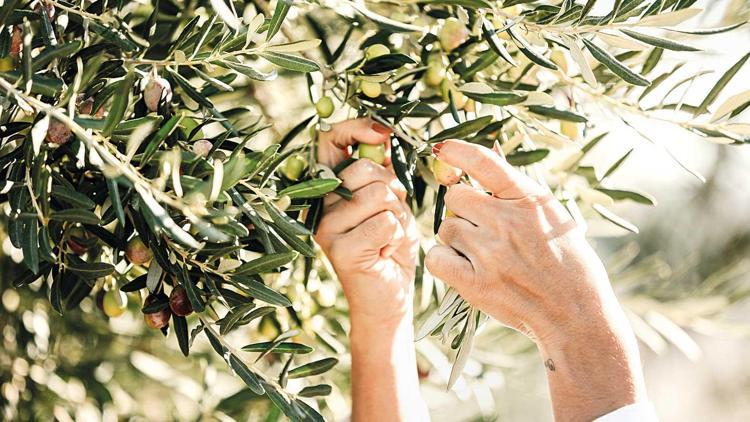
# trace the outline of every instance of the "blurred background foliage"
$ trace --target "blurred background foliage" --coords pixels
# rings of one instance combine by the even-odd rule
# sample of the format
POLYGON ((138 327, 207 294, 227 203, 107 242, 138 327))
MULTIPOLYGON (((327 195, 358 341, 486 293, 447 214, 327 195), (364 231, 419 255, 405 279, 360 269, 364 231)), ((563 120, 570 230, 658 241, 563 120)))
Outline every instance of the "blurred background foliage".
MULTIPOLYGON (((741 398, 750 395, 750 365, 745 359, 750 328, 748 297, 750 289, 750 193, 746 183, 750 176, 750 154, 746 147, 716 145, 657 122, 648 122, 648 136, 660 140, 660 145, 651 144, 619 120, 603 112, 595 118, 597 129, 611 133, 587 160, 612 163, 633 147, 631 158, 612 177, 612 185, 635 186, 653 195, 660 204, 654 209, 621 202, 611 208, 640 227, 640 234, 630 234, 600 220, 590 221, 590 236, 604 259, 641 342, 650 394, 663 420, 748 420, 750 405, 741 398), (707 177, 701 184, 672 161, 662 148, 667 148, 691 168, 707 177)), ((196 338, 189 358, 184 357, 173 332, 166 337, 143 326, 139 294, 131 293, 129 309, 122 317, 109 319, 98 309, 93 296, 84 298, 79 309, 59 315, 50 306, 45 285, 39 282, 17 289, 11 283, 25 268, 19 250, 12 247, 5 231, 8 215, 0 226, 0 269, 2 346, 0 350, 0 407, 5 420, 275 420, 284 416, 265 398, 254 395, 230 370, 202 336, 196 338)), ((437 340, 429 339, 417 343, 424 389, 434 420, 550 420, 544 374, 533 344, 514 332, 489 321, 480 332, 462 378, 450 393, 444 390, 453 362, 437 340)), ((324 379, 334 387, 326 402, 328 418, 344 417, 348 412, 346 335, 346 307, 324 266, 317 269, 312 284, 278 283, 317 338, 303 332, 306 343, 340 359, 340 364, 324 379)), ((217 104, 231 104, 252 95, 252 103, 274 127, 258 136, 267 141, 280 137, 299 123, 299 116, 311 114, 306 78, 298 75, 270 85, 258 84, 213 98, 217 104)), ((726 69, 746 53, 743 41, 750 38, 750 31, 745 26, 733 32, 693 41, 707 50, 676 71, 675 80, 701 72, 709 62, 711 69, 726 69)), ((750 4, 737 0, 697 1, 706 12, 691 22, 693 27, 716 27, 749 20, 750 4)), ((236 345, 272 340, 287 328, 269 318, 252 327, 228 333, 227 340, 236 345)), ((687 104, 698 104, 717 76, 688 85, 682 98, 687 104)), ((749 89, 750 71, 743 69, 731 86, 732 93, 749 89)), ((269 368, 281 369, 285 363, 272 353, 263 359, 269 368)), ((433 295, 416 298, 421 311, 433 305, 433 295)), ((331 35, 347 31, 343 21, 332 20, 331 35)), ((430 211, 422 216, 425 236, 431 235, 430 211)), ((280 277, 302 279, 304 269, 300 267, 280 277)), ((594 12, 606 13, 612 2, 599 1, 594 12)), ((298 380, 288 380, 292 391, 306 385, 298 380)), ((197 321, 193 315, 187 319, 192 327, 197 321)))

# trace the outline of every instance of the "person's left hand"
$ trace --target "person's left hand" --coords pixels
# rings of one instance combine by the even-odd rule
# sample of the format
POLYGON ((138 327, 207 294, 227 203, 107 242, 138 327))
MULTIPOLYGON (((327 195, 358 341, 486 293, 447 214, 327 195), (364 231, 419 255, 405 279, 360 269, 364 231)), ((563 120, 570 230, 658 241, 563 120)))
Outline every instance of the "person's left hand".
MULTIPOLYGON (((406 202, 406 191, 395 175, 388 159, 382 166, 368 159, 360 159, 342 170, 337 176, 342 179, 342 186, 352 191, 353 197, 349 201, 331 193, 325 198, 324 213, 315 237, 335 269, 349 303, 353 325, 365 325, 379 326, 390 321, 397 324, 410 315, 418 242, 414 218, 406 202)), ((353 143, 385 144, 388 152, 391 130, 369 119, 356 119, 334 124, 331 130, 320 134, 318 149, 319 162, 332 168, 351 155, 353 143)))

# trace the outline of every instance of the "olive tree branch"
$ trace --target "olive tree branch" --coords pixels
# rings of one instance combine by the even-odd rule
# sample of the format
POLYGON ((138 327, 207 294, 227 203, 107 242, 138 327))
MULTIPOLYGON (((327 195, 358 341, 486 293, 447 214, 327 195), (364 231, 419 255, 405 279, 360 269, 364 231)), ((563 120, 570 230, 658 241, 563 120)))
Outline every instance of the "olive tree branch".
POLYGON ((588 85, 579 81, 578 79, 570 77, 562 72, 558 70, 557 74, 564 82, 591 97, 604 102, 617 109, 621 109, 648 119, 660 121, 678 126, 688 130, 700 128, 713 131, 722 132, 729 129, 722 123, 717 124, 713 123, 704 123, 696 121, 692 119, 685 120, 672 118, 659 115, 654 112, 649 110, 645 110, 638 105, 631 104, 605 94, 600 90, 593 89, 588 85))
POLYGON ((253 372, 265 383, 273 387, 278 391, 286 395, 291 400, 297 399, 297 395, 291 393, 274 380, 268 378, 263 372, 258 370, 253 363, 251 363, 244 359, 240 353, 241 351, 237 349, 224 338, 224 336, 220 335, 211 325, 216 323, 208 320, 202 313, 196 313, 196 314, 203 325, 221 344, 230 353, 245 364, 248 368, 252 368, 253 372))
POLYGON ((149 181, 145 179, 128 163, 122 161, 112 154, 107 146, 112 146, 103 139, 99 138, 101 142, 99 142, 60 108, 49 105, 35 98, 22 93, 4 78, 0 78, 0 87, 9 94, 16 97, 40 111, 66 125, 90 150, 95 152, 102 159, 102 163, 91 162, 102 170, 107 170, 102 164, 106 164, 113 167, 135 185, 148 191, 155 199, 181 211, 186 215, 194 215, 191 206, 184 201, 153 187, 149 181))
POLYGON ((113 22, 115 19, 108 16, 107 17, 93 14, 84 11, 76 8, 70 7, 59 2, 54 0, 43 0, 43 3, 54 5, 54 7, 65 11, 69 13, 75 14, 88 19, 101 21, 107 23, 113 22))

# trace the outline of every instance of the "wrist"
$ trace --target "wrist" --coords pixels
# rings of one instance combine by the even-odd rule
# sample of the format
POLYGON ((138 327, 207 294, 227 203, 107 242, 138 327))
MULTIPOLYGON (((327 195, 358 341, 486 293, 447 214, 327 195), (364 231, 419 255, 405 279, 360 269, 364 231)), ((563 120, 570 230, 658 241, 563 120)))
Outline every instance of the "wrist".
POLYGON ((384 312, 379 315, 372 312, 367 312, 355 311, 350 309, 350 314, 351 330, 350 335, 352 341, 367 338, 371 338, 376 341, 379 338, 381 342, 384 338, 390 338, 400 331, 412 327, 412 313, 410 309, 400 310, 397 312, 384 312))
POLYGON ((583 310, 569 318, 546 335, 537 340, 544 362, 557 419, 567 420, 563 415, 577 415, 576 419, 590 420, 608 413, 623 406, 646 400, 645 388, 636 339, 619 305, 607 305, 606 300, 601 307, 589 311, 583 310))

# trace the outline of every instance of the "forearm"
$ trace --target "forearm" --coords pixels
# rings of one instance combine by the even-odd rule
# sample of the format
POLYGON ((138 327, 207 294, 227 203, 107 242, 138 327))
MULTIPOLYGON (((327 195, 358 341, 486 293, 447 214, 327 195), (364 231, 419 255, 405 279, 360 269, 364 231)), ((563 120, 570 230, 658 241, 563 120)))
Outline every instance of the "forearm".
POLYGON ((419 388, 411 313, 394 322, 381 322, 373 323, 357 320, 356 316, 352 315, 351 343, 352 363, 352 393, 353 401, 352 418, 354 422, 371 421, 423 421, 429 419, 419 388))
POLYGON ((561 325, 555 334, 550 335, 539 343, 547 375, 556 421, 590 421, 626 405, 647 400, 636 339, 620 307, 615 302, 593 312, 585 311, 567 323, 561 325))

